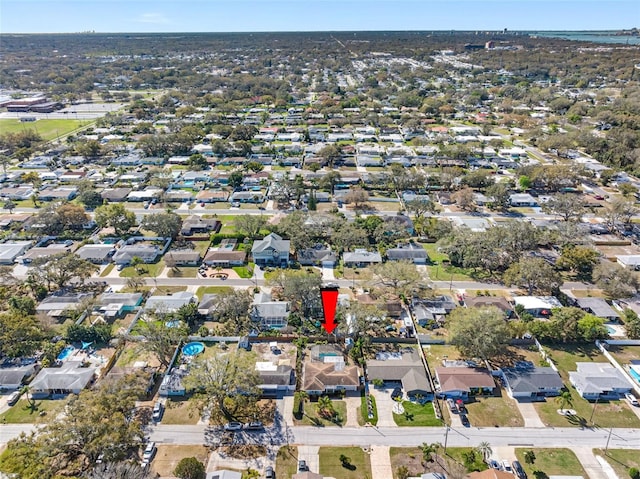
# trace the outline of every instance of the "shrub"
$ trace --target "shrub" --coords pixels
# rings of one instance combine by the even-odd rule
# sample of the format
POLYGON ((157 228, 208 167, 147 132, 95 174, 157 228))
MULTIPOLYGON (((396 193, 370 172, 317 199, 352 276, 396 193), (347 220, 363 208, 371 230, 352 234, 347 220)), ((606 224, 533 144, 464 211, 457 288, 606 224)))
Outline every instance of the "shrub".
POLYGON ((174 474, 181 479, 205 479, 206 475, 205 466, 197 458, 193 457, 188 457, 182 459, 177 465, 174 471, 174 474))
POLYGON ((628 471, 629 475, 631 479, 640 479, 640 470, 634 467, 631 467, 628 471))

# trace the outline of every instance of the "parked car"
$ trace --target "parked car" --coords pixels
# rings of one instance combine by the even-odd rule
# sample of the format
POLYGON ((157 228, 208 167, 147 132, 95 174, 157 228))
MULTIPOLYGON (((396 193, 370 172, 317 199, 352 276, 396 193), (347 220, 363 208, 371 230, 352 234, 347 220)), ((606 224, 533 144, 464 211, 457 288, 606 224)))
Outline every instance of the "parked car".
POLYGON ((224 425, 224 430, 227 431, 237 431, 241 430, 243 426, 242 423, 238 422, 230 422, 224 425))
POLYGON ((298 463, 298 472, 302 472, 309 471, 309 468, 305 460, 300 460, 298 463))
POLYGON ((502 469, 506 472, 513 472, 512 468, 508 460, 507 461, 506 459, 502 461, 502 469))
POLYGON ((452 399, 447 399, 447 404, 451 412, 455 414, 458 413, 458 409, 454 400, 452 399))
POLYGON ((275 473, 272 467, 270 466, 268 466, 265 470, 265 479, 275 479, 275 473))
POLYGON ((164 407, 162 403, 158 400, 154 405, 152 413, 152 419, 155 421, 160 421, 160 420, 162 416, 164 407))
POLYGON ((250 430, 262 430, 264 427, 262 422, 258 421, 252 421, 254 422, 250 422, 245 425, 245 429, 250 430))
POLYGON ((7 405, 11 406, 15 405, 17 403, 21 396, 21 392, 19 391, 14 391, 14 392, 10 394, 7 400, 7 405))
POLYGON ((640 404, 637 398, 631 393, 626 393, 625 396, 626 400, 632 405, 637 407, 640 406, 640 404))
POLYGON ((519 479, 527 479, 527 476, 523 468, 520 463, 516 459, 512 464, 513 469, 516 475, 519 479))
POLYGON ((395 387, 391 393, 391 398, 394 400, 403 396, 402 389, 399 387, 395 387))
POLYGON ((149 463, 153 457, 157 449, 156 447, 156 443, 152 441, 147 444, 147 445, 143 452, 142 458, 144 462, 149 463))
POLYGON ((470 423, 468 418, 466 414, 460 413, 460 418, 461 422, 464 427, 470 427, 470 423))
POLYGON ((500 464, 494 459, 490 459, 488 463, 488 464, 491 469, 500 470, 500 464))

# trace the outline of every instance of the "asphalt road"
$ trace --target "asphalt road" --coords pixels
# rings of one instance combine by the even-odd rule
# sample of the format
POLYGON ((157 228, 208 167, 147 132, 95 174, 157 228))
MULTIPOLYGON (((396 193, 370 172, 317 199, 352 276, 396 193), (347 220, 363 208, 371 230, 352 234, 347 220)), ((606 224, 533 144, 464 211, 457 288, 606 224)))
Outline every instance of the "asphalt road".
MULTIPOLYGON (((389 427, 385 428, 365 427, 331 427, 321 428, 309 426, 288 427, 289 443, 322 446, 363 446, 380 445, 404 447, 418 446, 425 442, 429 443, 437 442, 454 447, 474 447, 485 440, 495 447, 580 447, 605 448, 608 440, 608 447, 614 449, 640 449, 640 429, 558 428, 449 428, 449 432, 443 427, 389 427)), ((214 441, 222 435, 220 428, 212 428, 202 425, 158 425, 149 428, 149 439, 161 444, 186 445, 199 445, 214 441)), ((263 433, 244 432, 237 435, 237 442, 283 445, 287 443, 286 435, 273 428, 268 428, 263 433)), ((0 425, 0 446, 21 433, 33 430, 36 426, 29 424, 20 425, 0 425)))

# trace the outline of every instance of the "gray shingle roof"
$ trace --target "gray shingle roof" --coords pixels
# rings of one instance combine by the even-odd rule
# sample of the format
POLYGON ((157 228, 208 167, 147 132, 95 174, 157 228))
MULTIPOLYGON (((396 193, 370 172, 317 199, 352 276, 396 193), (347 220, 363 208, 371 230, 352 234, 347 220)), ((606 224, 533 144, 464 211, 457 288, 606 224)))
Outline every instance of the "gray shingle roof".
POLYGON ((550 367, 533 367, 529 368, 507 368, 502 370, 512 392, 517 393, 527 392, 536 393, 543 389, 561 389, 564 385, 559 374, 550 367))

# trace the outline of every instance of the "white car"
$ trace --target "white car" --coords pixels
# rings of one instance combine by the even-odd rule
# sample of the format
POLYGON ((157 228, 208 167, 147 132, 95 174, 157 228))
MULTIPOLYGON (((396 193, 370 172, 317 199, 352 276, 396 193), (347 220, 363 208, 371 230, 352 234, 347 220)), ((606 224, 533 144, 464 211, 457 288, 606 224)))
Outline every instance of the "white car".
POLYGON ((640 406, 640 404, 637 398, 631 393, 626 393, 625 396, 626 400, 632 405, 638 407, 640 406))
POLYGON ((154 421, 158 421, 161 419, 163 411, 163 404, 159 401, 157 401, 154 405, 152 412, 152 418, 154 421))
POLYGON ((156 447, 155 442, 152 441, 147 444, 142 456, 143 462, 147 463, 151 462, 151 460, 153 457, 156 451, 156 447))
POLYGON ((506 459, 502 461, 502 468, 505 472, 509 472, 512 473, 513 471, 511 465, 508 460, 507 461, 506 459))

